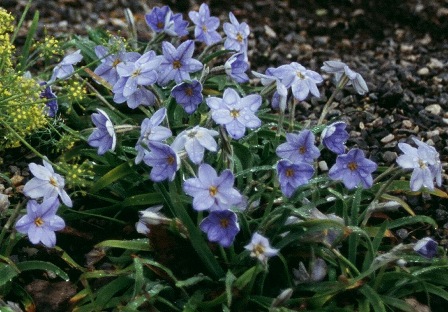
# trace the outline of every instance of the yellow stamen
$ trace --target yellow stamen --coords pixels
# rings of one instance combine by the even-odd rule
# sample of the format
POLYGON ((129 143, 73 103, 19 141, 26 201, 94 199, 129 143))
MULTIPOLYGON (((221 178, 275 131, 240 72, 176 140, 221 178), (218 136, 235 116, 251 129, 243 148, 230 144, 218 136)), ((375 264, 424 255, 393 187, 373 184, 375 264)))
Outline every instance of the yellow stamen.
POLYGON ((229 223, 228 219, 220 219, 220 226, 223 228, 227 228, 229 224, 229 223))
POLYGON ((352 171, 356 170, 358 167, 357 163, 355 162, 350 162, 347 167, 352 171))
POLYGON ((217 193, 218 189, 218 188, 214 186, 210 186, 209 189, 209 194, 214 197, 217 193))
POLYGON ((38 227, 39 227, 43 226, 44 222, 40 217, 38 217, 34 220, 34 224, 38 227))
POLYGON ((294 176, 294 171, 290 168, 286 170, 286 175, 287 177, 291 177, 294 176))
POLYGON ((239 117, 240 113, 239 115, 239 110, 233 109, 230 111, 230 115, 234 118, 235 118, 239 117))
POLYGON ((173 63, 173 67, 174 69, 178 69, 182 67, 182 65, 180 61, 179 60, 175 60, 173 63))

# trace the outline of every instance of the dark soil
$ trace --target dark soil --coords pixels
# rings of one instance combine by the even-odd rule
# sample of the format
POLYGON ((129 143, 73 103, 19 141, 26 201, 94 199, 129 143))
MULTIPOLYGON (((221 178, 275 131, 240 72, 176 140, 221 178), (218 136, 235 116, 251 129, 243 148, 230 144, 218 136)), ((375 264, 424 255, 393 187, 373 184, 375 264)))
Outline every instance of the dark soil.
MULTIPOLYGON (((363 75, 370 89, 366 96, 359 96, 348 90, 337 98, 337 105, 328 117, 345 120, 348 124, 351 138, 347 145, 360 147, 368 153, 371 159, 386 165, 394 163, 398 153, 397 142, 411 142, 410 137, 415 136, 432 145, 439 151, 445 172, 448 167, 448 40, 448 0, 421 1, 417 0, 377 0, 361 1, 300 0, 280 1, 271 0, 239 1, 227 1, 213 0, 208 2, 213 15, 220 16, 222 21, 227 20, 228 11, 232 11, 239 21, 246 21, 251 28, 249 55, 252 70, 263 72, 267 67, 280 65, 294 61, 319 72, 323 61, 338 58, 363 75)), ((152 7, 167 4, 176 12, 185 13, 186 20, 188 10, 197 10, 200 2, 183 0, 173 1, 83 0, 35 0, 27 20, 31 20, 34 11, 39 9, 41 20, 39 35, 43 36, 44 30, 55 36, 63 36, 69 34, 86 34, 87 27, 102 27, 114 33, 128 34, 123 9, 129 7, 134 14, 139 30, 139 39, 145 42, 150 36, 150 32, 144 21, 144 16, 152 7)), ((448 222, 447 201, 439 198, 426 199, 418 196, 407 199, 416 213, 430 215, 438 222, 440 228, 437 232, 427 231, 447 247, 448 222)), ((331 95, 332 83, 327 79, 321 99, 304 102, 298 105, 297 120, 316 122, 326 99, 331 95)), ((19 16, 27 1, 2 0, 2 6, 19 16)), ((444 172, 444 183, 441 189, 447 191, 448 176, 444 172)), ((19 42, 24 39, 26 32, 26 28, 20 33, 19 42)))

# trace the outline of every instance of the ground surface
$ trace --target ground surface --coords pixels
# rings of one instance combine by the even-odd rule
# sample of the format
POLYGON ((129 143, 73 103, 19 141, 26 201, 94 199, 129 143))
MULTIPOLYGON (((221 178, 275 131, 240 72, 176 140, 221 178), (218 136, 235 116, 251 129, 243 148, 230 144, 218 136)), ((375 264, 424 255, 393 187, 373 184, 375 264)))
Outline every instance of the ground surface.
MULTIPOLYGON (((393 163, 398 153, 397 142, 409 140, 410 136, 416 136, 435 146, 440 153, 446 173, 448 157, 448 29, 448 0, 419 1, 415 0, 353 1, 301 0, 279 1, 269 0, 247 1, 222 1, 216 0, 208 2, 213 14, 226 21, 228 12, 232 11, 240 21, 247 21, 252 31, 249 47, 252 70, 263 71, 268 67, 296 61, 318 72, 324 60, 340 59, 362 74, 368 84, 370 90, 367 96, 355 96, 348 91, 337 99, 338 105, 329 115, 347 121, 351 135, 349 146, 358 146, 367 151, 372 159, 388 165, 393 163)), ((68 33, 85 34, 87 27, 104 27, 114 32, 128 33, 123 11, 126 6, 135 13, 140 39, 144 41, 151 35, 144 21, 144 15, 152 6, 161 5, 161 1, 99 0, 95 1, 81 0, 34 0, 32 11, 39 9, 41 18, 40 34, 46 28, 47 32, 56 36, 64 35, 68 33)), ((440 230, 435 233, 441 244, 445 244, 448 230, 448 203, 438 199, 425 202, 417 198, 410 204, 417 212, 433 216, 440 225, 440 230)), ((304 102, 298 106, 297 120, 315 122, 330 91, 318 101, 304 102)), ((163 2, 170 5, 173 11, 186 13, 190 10, 197 10, 200 2, 181 0, 163 2)), ((27 1, 2 0, 1 5, 18 16, 27 1)), ((442 190, 447 191, 447 174, 442 190)))

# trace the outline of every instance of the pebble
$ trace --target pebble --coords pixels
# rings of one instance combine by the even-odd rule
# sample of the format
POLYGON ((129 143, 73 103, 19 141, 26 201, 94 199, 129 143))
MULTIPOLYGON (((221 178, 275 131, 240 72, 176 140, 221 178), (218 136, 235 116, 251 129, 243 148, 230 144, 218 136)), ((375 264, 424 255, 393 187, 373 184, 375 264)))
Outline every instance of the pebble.
POLYGON ((432 113, 430 114, 438 115, 440 114, 442 109, 440 105, 438 104, 432 104, 425 107, 425 109, 426 111, 432 113))
POLYGON ((411 121, 409 120, 404 120, 402 121, 403 127, 410 129, 411 128, 412 128, 413 125, 411 121))
POLYGON ((319 161, 318 164, 320 170, 326 172, 324 171, 328 171, 328 166, 326 162, 327 161, 319 161))
POLYGON ((432 137, 438 136, 440 135, 440 131, 437 129, 436 129, 432 131, 428 131, 426 134, 426 136, 429 140, 429 138, 434 138, 432 137))
POLYGON ((429 69, 426 67, 422 67, 424 68, 419 69, 417 72, 418 75, 423 76, 428 75, 429 73, 429 69))
POLYGON ((387 163, 391 163, 395 161, 397 157, 397 153, 395 152, 390 151, 386 151, 382 156, 384 161, 387 163))
POLYGON ((272 28, 267 25, 264 25, 264 30, 266 35, 272 38, 277 38, 277 34, 276 33, 272 28))
POLYGON ((396 137, 392 134, 388 134, 387 136, 383 137, 380 141, 383 143, 388 143, 394 140, 395 138, 396 137))
POLYGON ((444 63, 438 59, 434 58, 430 58, 430 62, 426 65, 430 68, 433 69, 440 69, 444 67, 444 63))

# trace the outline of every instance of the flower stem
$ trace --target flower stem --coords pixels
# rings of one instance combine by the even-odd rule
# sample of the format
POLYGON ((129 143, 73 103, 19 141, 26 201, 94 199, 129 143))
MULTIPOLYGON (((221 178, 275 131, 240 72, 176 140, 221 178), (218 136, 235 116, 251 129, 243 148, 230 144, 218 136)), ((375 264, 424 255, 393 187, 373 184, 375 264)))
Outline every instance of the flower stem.
POLYGON ((318 125, 322 124, 326 116, 332 107, 333 102, 335 97, 338 93, 338 92, 342 90, 349 81, 349 78, 344 74, 343 74, 338 83, 335 90, 333 92, 328 100, 324 106, 320 117, 317 124, 318 125))

